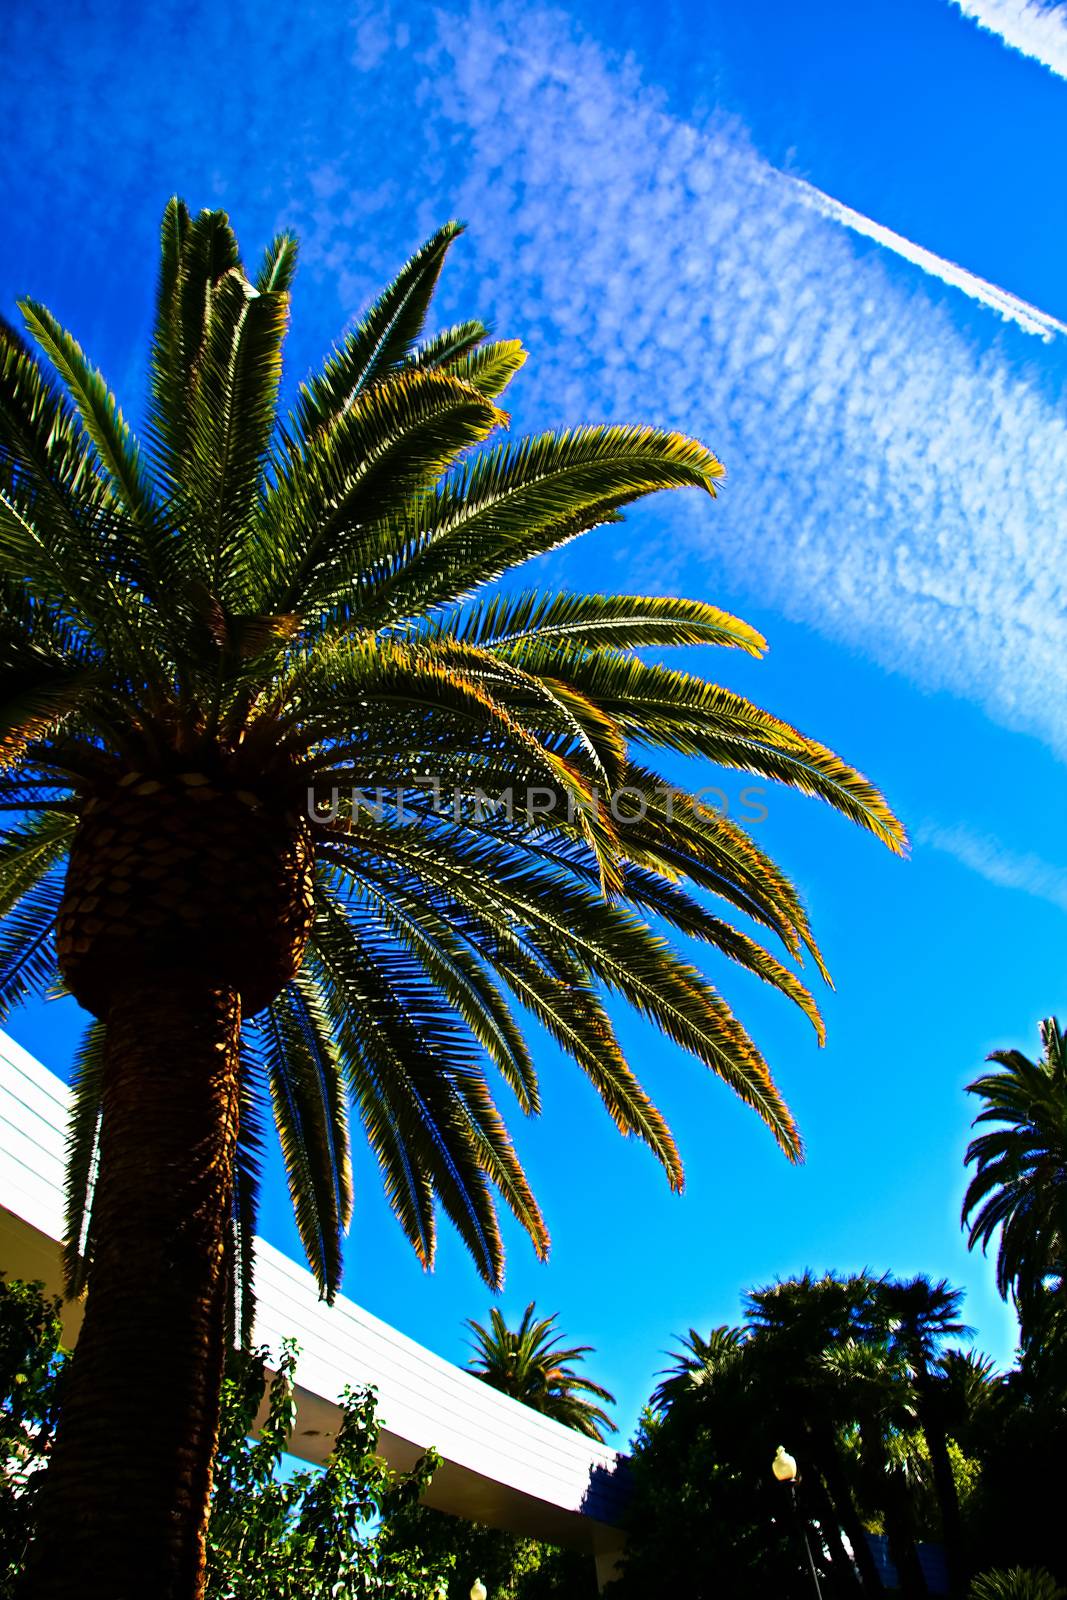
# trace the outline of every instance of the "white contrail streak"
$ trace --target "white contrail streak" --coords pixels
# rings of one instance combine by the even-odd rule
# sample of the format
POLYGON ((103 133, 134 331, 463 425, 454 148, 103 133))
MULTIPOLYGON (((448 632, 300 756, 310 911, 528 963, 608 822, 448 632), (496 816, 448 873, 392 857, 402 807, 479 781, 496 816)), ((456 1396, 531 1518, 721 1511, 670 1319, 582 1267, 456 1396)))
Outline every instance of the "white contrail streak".
POLYGON ((1039 0, 952 0, 959 10, 985 31, 995 34, 1010 48, 1039 62, 1056 75, 1067 78, 1067 6, 1060 4, 1046 4, 1039 0))
POLYGON ((942 258, 825 194, 804 180, 789 179, 804 204, 855 232, 876 242, 917 266, 926 273, 953 287, 995 311, 999 316, 1047 342, 1058 334, 1067 334, 1067 326, 1044 312, 954 263, 942 258))

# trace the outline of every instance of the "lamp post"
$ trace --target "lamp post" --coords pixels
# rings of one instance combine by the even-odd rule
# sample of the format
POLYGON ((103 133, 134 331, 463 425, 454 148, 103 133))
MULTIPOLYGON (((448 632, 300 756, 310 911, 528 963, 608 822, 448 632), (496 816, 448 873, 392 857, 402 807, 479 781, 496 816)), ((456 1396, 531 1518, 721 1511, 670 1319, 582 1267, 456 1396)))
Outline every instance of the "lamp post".
MULTIPOLYGON (((796 1495, 796 1485, 799 1478, 798 1466, 795 1458, 779 1444, 772 1462, 772 1471, 776 1480, 789 1486, 794 1519, 798 1518, 796 1495)), ((822 1600, 822 1593, 808 1535, 806 1522, 801 1518, 800 1525, 809 1568, 818 1600, 822 1600)))
POLYGON ((480 1578, 476 1578, 470 1589, 470 1600, 487 1600, 488 1591, 480 1578))

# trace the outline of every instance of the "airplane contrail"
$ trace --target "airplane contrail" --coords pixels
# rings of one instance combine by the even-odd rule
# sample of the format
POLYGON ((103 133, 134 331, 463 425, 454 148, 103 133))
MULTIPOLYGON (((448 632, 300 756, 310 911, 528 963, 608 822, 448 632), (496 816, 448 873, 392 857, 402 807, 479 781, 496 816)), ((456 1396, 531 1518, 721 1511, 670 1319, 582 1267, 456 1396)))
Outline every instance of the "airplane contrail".
POLYGON ((1058 335, 1067 335, 1067 325, 1017 297, 960 266, 939 256, 827 195, 804 180, 791 178, 790 183, 803 203, 822 215, 879 244, 919 267, 923 271, 992 309, 1003 319, 1048 342, 1058 335))
POLYGON ((1067 78, 1067 6, 1060 4, 1046 4, 1039 0, 952 0, 958 9, 982 29, 998 36, 1006 46, 1040 63, 1056 75, 1067 78))

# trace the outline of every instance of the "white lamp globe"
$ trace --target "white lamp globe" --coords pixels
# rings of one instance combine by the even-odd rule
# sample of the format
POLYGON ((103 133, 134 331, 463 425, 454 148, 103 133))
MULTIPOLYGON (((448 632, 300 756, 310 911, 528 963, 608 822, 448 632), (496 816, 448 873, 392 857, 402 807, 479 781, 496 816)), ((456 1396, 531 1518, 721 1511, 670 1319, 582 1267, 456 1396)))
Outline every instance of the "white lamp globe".
POLYGON ((476 1578, 470 1589, 470 1600, 487 1600, 488 1591, 480 1578, 476 1578))
POLYGON ((797 1463, 794 1457, 787 1452, 782 1445, 778 1445, 772 1464, 772 1470, 776 1479, 781 1482, 794 1482, 798 1475, 797 1463))

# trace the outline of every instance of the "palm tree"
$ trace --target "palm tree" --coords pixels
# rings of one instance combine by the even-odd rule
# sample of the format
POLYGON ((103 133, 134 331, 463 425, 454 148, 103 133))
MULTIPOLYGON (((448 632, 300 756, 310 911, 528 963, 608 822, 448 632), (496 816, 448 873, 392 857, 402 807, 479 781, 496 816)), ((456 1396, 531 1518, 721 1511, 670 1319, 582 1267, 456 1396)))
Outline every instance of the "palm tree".
POLYGON ((494 1389, 602 1443, 606 1431, 617 1432, 616 1425, 595 1399, 615 1404, 611 1392, 575 1372, 574 1367, 594 1350, 591 1346, 564 1348, 556 1327, 557 1315, 535 1319, 535 1303, 530 1301, 516 1330, 509 1329, 499 1308, 491 1307, 489 1329, 470 1318, 466 1324, 474 1336, 474 1354, 468 1365, 475 1375, 494 1389))
POLYGON ((994 1051, 988 1058, 1003 1070, 982 1075, 967 1088, 984 1103, 973 1125, 994 1125, 970 1142, 964 1162, 975 1167, 962 1207, 962 1225, 968 1228, 968 1246, 986 1249, 999 1229, 996 1269, 997 1288, 1004 1299, 1011 1295, 1018 1309, 1025 1339, 1029 1323, 1040 1321, 1040 1306, 1052 1279, 1056 1298, 1063 1296, 1067 1279, 1067 1039, 1053 1016, 1039 1024, 1043 1055, 1036 1063, 1017 1050, 994 1051))
POLYGON ((138 443, 98 370, 44 306, 24 300, 21 313, 51 372, 10 327, 0 329, 0 803, 12 818, 0 845, 0 1009, 62 984, 94 1017, 77 1067, 70 1145, 68 1268, 72 1292, 89 1286, 85 1319, 45 1498, 30 1595, 190 1597, 198 1592, 227 1323, 236 1282, 247 1321, 261 1127, 268 1104, 280 1135, 298 1227, 325 1296, 336 1292, 351 1201, 348 1106, 359 1114, 399 1222, 425 1265, 432 1263, 439 1203, 491 1285, 504 1271, 495 1197, 503 1198, 543 1257, 549 1235, 489 1086, 490 1063, 527 1113, 539 1109, 536 1072, 512 1003, 534 1018, 591 1079, 618 1128, 647 1142, 677 1190, 683 1170, 668 1128, 622 1056, 603 999, 612 990, 712 1069, 765 1120, 790 1160, 800 1158, 800 1137, 761 1055, 721 995, 648 919, 720 951, 788 996, 822 1029, 814 999, 789 966, 708 906, 705 890, 825 971, 796 889, 738 825, 665 784, 641 752, 658 749, 701 757, 815 794, 898 851, 904 834, 875 788, 826 748, 735 694, 634 652, 712 642, 759 655, 764 641, 739 620, 698 601, 527 591, 470 596, 654 491, 694 486, 713 496, 724 469, 701 444, 651 428, 591 427, 478 449, 506 420, 497 400, 525 356, 472 321, 424 336, 427 309, 456 225, 445 227, 417 253, 281 417, 282 350, 297 244, 281 234, 249 277, 224 212, 189 213, 177 199, 166 208, 144 445, 138 443))
POLYGON ((907 1367, 913 1387, 917 1414, 928 1450, 940 1517, 951 1591, 962 1600, 966 1587, 967 1575, 959 1502, 948 1444, 947 1394, 941 1358, 946 1341, 970 1332, 959 1319, 964 1293, 944 1280, 934 1283, 924 1275, 905 1281, 885 1281, 878 1294, 889 1325, 890 1349, 907 1367))
POLYGON ((660 1374, 662 1380, 653 1392, 650 1403, 658 1413, 663 1413, 682 1398, 710 1382, 734 1364, 744 1348, 746 1334, 743 1328, 722 1325, 712 1329, 706 1338, 693 1328, 679 1338, 679 1349, 673 1353, 672 1365, 660 1374))

